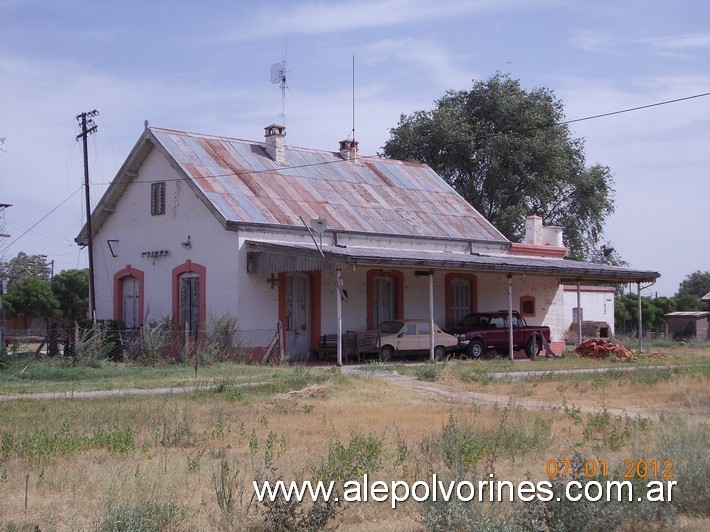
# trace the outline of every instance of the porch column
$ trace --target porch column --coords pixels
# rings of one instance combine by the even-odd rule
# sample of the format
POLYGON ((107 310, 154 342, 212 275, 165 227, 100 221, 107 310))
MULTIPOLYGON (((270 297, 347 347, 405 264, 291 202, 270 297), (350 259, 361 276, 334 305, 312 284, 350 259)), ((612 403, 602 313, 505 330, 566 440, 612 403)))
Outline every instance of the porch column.
POLYGON ((336 362, 337 366, 342 366, 342 295, 341 297, 342 289, 342 274, 340 269, 336 269, 336 308, 337 330, 337 355, 336 362))
POLYGON ((514 360, 513 347, 513 328, 512 324, 513 314, 512 279, 512 274, 507 274, 508 282, 508 317, 509 339, 509 360, 514 360))
POLYGON ((578 279, 576 284, 577 290, 577 309, 578 331, 578 345, 581 345, 582 341, 582 326, 583 314, 581 306, 581 295, 580 280, 578 279))
POLYGON ((434 295, 433 280, 433 272, 430 272, 429 276, 429 308, 430 330, 430 360, 433 362, 435 359, 434 351, 435 345, 434 316, 434 308, 433 299, 434 295))
POLYGON ((643 344, 642 315, 641 288, 641 284, 640 280, 637 284, 638 302, 638 326, 639 348, 639 354, 641 354, 643 348, 643 344))

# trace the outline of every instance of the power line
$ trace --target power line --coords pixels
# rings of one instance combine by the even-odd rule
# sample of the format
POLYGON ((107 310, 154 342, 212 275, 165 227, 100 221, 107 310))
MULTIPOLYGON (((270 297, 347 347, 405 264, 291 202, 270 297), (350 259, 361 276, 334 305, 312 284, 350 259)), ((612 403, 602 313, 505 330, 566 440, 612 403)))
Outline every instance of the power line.
POLYGON ((655 103, 621 110, 596 115, 560 122, 554 125, 564 125, 577 122, 589 120, 626 113, 649 108, 670 104, 702 97, 709 96, 710 92, 708 92, 699 94, 655 103))
POLYGON ((70 199, 80 191, 83 189, 83 185, 76 190, 72 193, 60 203, 45 215, 29 228, 16 238, 9 243, 5 248, 9 248, 11 246, 19 240, 33 229, 48 217, 70 199))
MULTIPOLYGON (((589 116, 521 129, 504 131, 483 135, 483 138, 498 135, 523 133, 531 131, 545 129, 586 121, 641 110, 685 101, 698 98, 710 96, 710 91, 685 97, 663 101, 645 105, 589 116)), ((286 167, 278 167, 261 170, 245 170, 207 176, 190 176, 195 181, 203 179, 226 177, 236 177, 242 175, 251 175, 270 172, 279 172, 297 169, 335 164, 350 163, 346 160, 332 160, 286 167)), ((156 182, 165 182, 182 181, 184 178, 174 178, 172 179, 162 179, 154 181, 147 181, 133 182, 133 184, 150 184, 156 182)), ((384 158, 378 155, 360 156, 358 160, 375 160, 384 158)), ((451 145, 469 143, 470 139, 448 142, 444 145, 451 145)), ((111 182, 93 183, 97 185, 111 185, 111 182)))

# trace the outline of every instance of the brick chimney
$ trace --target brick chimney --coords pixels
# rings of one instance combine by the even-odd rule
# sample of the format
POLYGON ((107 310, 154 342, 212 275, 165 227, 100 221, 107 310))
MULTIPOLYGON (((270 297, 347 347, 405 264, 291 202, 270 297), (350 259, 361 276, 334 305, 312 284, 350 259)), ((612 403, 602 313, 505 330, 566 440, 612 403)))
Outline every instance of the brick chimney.
POLYGON ((357 161, 358 153, 358 142, 349 138, 344 140, 340 141, 340 153, 343 159, 354 162, 357 161))
POLYGON ((524 243, 534 245, 542 245, 543 220, 540 216, 532 215, 526 218, 525 223, 525 238, 524 243))
POLYGON ((286 166, 285 155, 285 126, 277 124, 271 124, 265 128, 265 148, 268 155, 279 165, 286 166))

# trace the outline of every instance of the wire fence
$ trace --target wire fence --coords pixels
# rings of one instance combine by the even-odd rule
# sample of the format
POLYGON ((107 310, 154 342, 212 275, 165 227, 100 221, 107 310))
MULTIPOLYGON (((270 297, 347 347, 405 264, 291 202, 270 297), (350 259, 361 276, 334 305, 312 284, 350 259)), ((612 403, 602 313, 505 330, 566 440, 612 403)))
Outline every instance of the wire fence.
POLYGON ((3 338, 6 355, 27 355, 73 357, 87 361, 105 359, 119 362, 132 361, 149 364, 161 361, 183 361, 196 358, 202 362, 233 361, 247 363, 280 363, 282 342, 278 327, 259 329, 238 329, 229 323, 208 324, 205 328, 188 331, 175 329, 171 322, 165 321, 136 328, 115 327, 115 322, 99 322, 96 327, 87 324, 64 327, 53 326, 44 330, 30 329, 7 331, 3 338))

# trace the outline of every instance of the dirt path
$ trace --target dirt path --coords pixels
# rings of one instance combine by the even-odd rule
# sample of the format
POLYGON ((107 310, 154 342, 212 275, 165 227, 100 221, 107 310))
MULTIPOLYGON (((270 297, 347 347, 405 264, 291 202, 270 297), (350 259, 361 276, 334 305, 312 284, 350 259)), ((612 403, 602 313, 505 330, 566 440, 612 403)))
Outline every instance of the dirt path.
MULTIPOLYGON (((516 394, 475 392, 455 389, 445 385, 431 382, 420 381, 416 377, 403 375, 390 371, 377 371, 362 370, 358 368, 343 368, 343 372, 351 375, 372 376, 389 380, 409 387, 420 394, 429 396, 443 402, 460 403, 468 403, 484 406, 504 406, 512 399, 515 405, 526 410, 535 411, 564 411, 561 404, 523 396, 516 394)), ((515 380, 538 374, 569 374, 605 371, 603 368, 593 370, 573 370, 539 371, 491 374, 492 378, 515 380)), ((639 416, 651 419, 657 419, 659 415, 653 408, 643 407, 630 407, 621 408, 605 406, 606 411, 613 415, 621 415, 639 416)), ((572 407, 580 412, 589 413, 600 412, 600 405, 576 401, 572 407)))
MULTIPOLYGON (((489 393, 460 390, 438 383, 419 381, 416 377, 404 375, 391 371, 361 369, 357 366, 345 366, 341 368, 343 374, 382 378, 410 388, 417 393, 431 397, 439 401, 455 403, 468 403, 485 406, 504 406, 512 399, 517 407, 532 411, 563 411, 563 406, 558 402, 553 403, 539 399, 506 393, 489 393)), ((85 391, 53 392, 29 394, 0 395, 0 401, 19 400, 66 400, 100 398, 119 396, 175 395, 211 391, 215 386, 188 386, 152 389, 132 389, 85 391)), ((564 375, 605 371, 609 370, 601 368, 590 370, 568 370, 528 371, 509 373, 493 373, 489 375, 494 379, 516 381, 526 377, 547 374, 557 374, 564 375)), ((623 408, 605 406, 606 411, 614 415, 629 415, 657 419, 659 414, 652 406, 642 407, 629 405, 623 408)), ((573 408, 585 413, 598 412, 601 407, 597 404, 590 404, 583 399, 574 403, 573 408)), ((243 383, 242 387, 257 386, 262 383, 243 383)))

